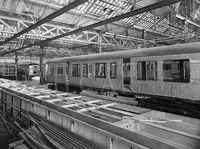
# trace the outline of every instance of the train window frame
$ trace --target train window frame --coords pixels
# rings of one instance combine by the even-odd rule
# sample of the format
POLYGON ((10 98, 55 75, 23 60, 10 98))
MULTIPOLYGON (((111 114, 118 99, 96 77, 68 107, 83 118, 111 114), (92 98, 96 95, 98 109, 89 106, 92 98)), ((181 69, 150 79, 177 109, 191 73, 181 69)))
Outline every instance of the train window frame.
POLYGON ((166 82, 174 82, 185 83, 189 83, 191 79, 190 72, 190 59, 170 59, 168 60, 164 60, 163 63, 163 81, 166 82), (171 64, 171 69, 169 70, 166 66, 165 68, 166 63, 168 66, 169 62, 175 62, 171 64), (168 75, 167 79, 165 76, 167 76, 168 75), (170 72, 165 72, 168 71, 170 72))
POLYGON ((50 75, 54 75, 55 71, 54 73, 54 65, 49 65, 48 68, 48 74, 50 75))
POLYGON ((92 78, 93 74, 93 65, 92 64, 88 64, 88 77, 91 78, 92 78))
POLYGON ((137 61, 137 80, 150 81, 157 81, 158 77, 158 62, 154 60, 150 61, 149 60, 147 61, 137 61))
POLYGON ((68 65, 65 67, 66 71, 65 73, 68 77, 69 73, 69 67, 68 65))
POLYGON ((60 66, 58 66, 57 69, 57 75, 63 75, 64 73, 64 67, 60 66))
POLYGON ((83 73, 83 77, 88 77, 89 72, 88 68, 88 64, 84 64, 82 65, 83 73))
POLYGON ((117 78, 117 63, 116 62, 112 62, 110 63, 110 77, 111 79, 116 79, 117 78), (115 69, 114 70, 115 73, 113 73, 113 69, 112 70, 113 66, 112 65, 115 65, 115 69), (114 74, 114 75, 113 75, 114 74))
POLYGON ((7 76, 15 76, 16 74, 16 66, 14 65, 5 65, 4 68, 4 72, 5 70, 4 75, 7 76))
POLYGON ((80 64, 72 64, 72 77, 80 77, 80 64), (75 71, 73 72, 73 70, 75 68, 75 71), (75 73, 74 72, 75 72, 75 73))
POLYGON ((98 78, 106 78, 107 76, 107 69, 106 71, 107 67, 107 64, 105 63, 95 63, 95 77, 98 78), (103 71, 102 68, 99 67, 103 66, 103 71))

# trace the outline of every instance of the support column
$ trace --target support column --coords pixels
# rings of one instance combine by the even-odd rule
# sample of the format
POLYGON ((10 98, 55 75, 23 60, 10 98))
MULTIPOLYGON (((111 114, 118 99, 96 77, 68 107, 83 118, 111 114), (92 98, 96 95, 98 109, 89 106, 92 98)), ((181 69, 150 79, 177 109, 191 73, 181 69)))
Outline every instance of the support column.
POLYGON ((44 84, 45 82, 44 77, 43 66, 44 52, 44 46, 40 46, 40 84, 44 84))
POLYGON ((16 76, 16 80, 18 80, 18 53, 15 53, 15 59, 16 71, 15 69, 16 76))
POLYGON ((102 53, 102 31, 100 31, 99 36, 99 53, 102 53))
POLYGON ((186 38, 189 37, 188 25, 188 21, 186 20, 188 20, 187 18, 184 22, 184 35, 185 33, 184 39, 185 37, 184 42, 186 42, 186 38))
MULTIPOLYGON (((146 39, 147 34, 145 28, 142 33, 142 39, 146 39)), ((141 48, 145 48, 146 44, 146 40, 145 42, 144 40, 141 46, 141 48)))

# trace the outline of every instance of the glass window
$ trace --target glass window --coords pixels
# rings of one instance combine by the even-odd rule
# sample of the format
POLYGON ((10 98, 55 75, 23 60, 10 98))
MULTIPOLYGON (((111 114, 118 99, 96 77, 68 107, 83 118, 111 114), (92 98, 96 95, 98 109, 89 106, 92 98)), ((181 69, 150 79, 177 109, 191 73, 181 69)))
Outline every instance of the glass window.
POLYGON ((96 63, 95 66, 95 76, 98 77, 106 77, 106 63, 96 63))
POLYGON ((2 65, 0 65, 0 76, 2 76, 4 71, 4 66, 2 65))
POLYGON ((125 59, 123 59, 123 84, 126 85, 130 85, 131 81, 131 76, 130 78, 131 74, 131 70, 130 63, 131 59, 129 58, 125 59))
POLYGON ((142 80, 142 62, 137 62, 137 78, 138 80, 142 80))
POLYGON ((83 64, 83 75, 84 77, 88 77, 88 64, 83 64))
POLYGON ((190 80, 190 64, 189 60, 185 59, 187 60, 183 59, 185 60, 165 60, 163 63, 163 79, 164 81, 177 82, 189 82, 190 80))
POLYGON ((69 75, 69 68, 67 64, 66 69, 66 75, 69 75))
POLYGON ((72 76, 75 77, 80 77, 80 64, 73 64, 72 67, 72 76))
POLYGON ((57 67, 57 73, 58 75, 62 75, 64 72, 63 67, 57 67))
POLYGON ((5 75, 8 76, 12 76, 16 75, 16 69, 14 65, 6 65, 4 71, 5 69, 5 75))
POLYGON ((88 64, 88 77, 91 78, 92 78, 93 71, 92 68, 92 64, 88 64))
POLYGON ((54 75, 54 66, 49 65, 49 75, 54 75))
POLYGON ((147 65, 146 68, 147 68, 146 73, 146 79, 149 80, 157 80, 157 62, 155 61, 150 61, 146 62, 146 64, 147 65))
POLYGON ((114 63, 110 63, 110 78, 116 78, 117 76, 117 63, 115 61, 114 63))
POLYGON ((157 79, 157 61, 138 61, 137 64, 137 79, 140 80, 152 80, 156 81, 157 79))

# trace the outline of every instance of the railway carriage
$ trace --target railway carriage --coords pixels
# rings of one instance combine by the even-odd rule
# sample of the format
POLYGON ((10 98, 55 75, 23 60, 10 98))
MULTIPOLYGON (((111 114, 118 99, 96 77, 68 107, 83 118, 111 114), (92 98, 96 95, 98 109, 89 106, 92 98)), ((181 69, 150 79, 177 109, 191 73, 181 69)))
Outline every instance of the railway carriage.
POLYGON ((31 80, 32 77, 40 75, 39 74, 39 65, 36 63, 26 63, 28 62, 19 64, 18 69, 18 76, 21 77, 25 77, 25 76, 29 79, 27 80, 31 80))
POLYGON ((16 70, 16 65, 13 63, 1 63, 0 66, 0 77, 3 78, 12 79, 16 79, 17 69, 16 70))
POLYGON ((1 63, 0 66, 0 76, 1 78, 5 78, 13 80, 16 80, 18 75, 18 79, 23 78, 25 76, 30 79, 31 78, 35 76, 39 75, 39 65, 35 63, 26 63, 20 64, 19 63, 18 68, 15 63, 1 63))
POLYGON ((169 46, 138 49, 106 53, 86 55, 73 57, 67 57, 50 60, 46 63, 47 67, 46 81, 52 85, 57 85, 58 88, 66 89, 68 87, 72 90, 79 92, 84 88, 89 88, 99 91, 97 92, 112 91, 121 94, 135 95, 144 97, 152 97, 160 99, 176 99, 187 102, 195 103, 199 104, 200 98, 200 43, 186 43, 188 44, 173 45, 169 46))

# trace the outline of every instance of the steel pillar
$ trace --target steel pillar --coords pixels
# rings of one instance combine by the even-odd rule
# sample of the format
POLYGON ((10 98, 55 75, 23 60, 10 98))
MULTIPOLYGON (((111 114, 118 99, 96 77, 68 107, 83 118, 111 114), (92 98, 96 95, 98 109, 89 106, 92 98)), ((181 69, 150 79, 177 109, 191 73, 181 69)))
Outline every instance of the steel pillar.
POLYGON ((16 80, 18 80, 18 53, 15 53, 15 59, 16 71, 16 80))
POLYGON ((44 48, 42 45, 40 48, 40 84, 44 84, 45 83, 44 76, 43 67, 44 53, 44 48))
POLYGON ((102 32, 100 30, 99 37, 99 53, 102 53, 102 32))

